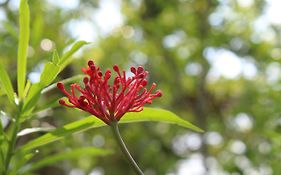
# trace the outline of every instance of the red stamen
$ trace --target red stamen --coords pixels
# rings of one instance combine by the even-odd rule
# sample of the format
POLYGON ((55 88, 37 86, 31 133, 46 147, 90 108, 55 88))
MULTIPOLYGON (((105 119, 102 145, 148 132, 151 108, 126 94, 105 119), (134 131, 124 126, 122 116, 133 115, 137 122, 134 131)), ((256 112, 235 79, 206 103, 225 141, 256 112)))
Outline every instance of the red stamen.
POLYGON ((113 68, 115 72, 119 72, 119 67, 116 65, 114 65, 113 68))
POLYGON ((66 104, 64 100, 62 99, 60 99, 59 102, 61 105, 65 105, 66 104))
POLYGON ((130 69, 132 73, 136 74, 136 68, 135 67, 131 67, 131 69, 130 69))
POLYGON ((143 72, 144 70, 145 69, 141 66, 140 65, 137 69, 137 73, 139 74, 143 72))
POLYGON ((129 70, 135 75, 131 77, 126 77, 126 72, 122 70, 122 76, 117 65, 113 65, 113 69, 118 75, 115 77, 112 85, 109 84, 109 80, 111 77, 111 71, 107 70, 104 74, 100 71, 100 68, 95 66, 94 62, 90 60, 87 68, 83 68, 82 71, 88 76, 83 79, 84 87, 85 88, 81 88, 79 84, 72 84, 71 87, 70 93, 66 91, 64 86, 60 81, 57 86, 67 97, 69 101, 72 105, 67 104, 63 99, 59 101, 60 104, 71 108, 75 107, 88 112, 100 119, 107 124, 110 124, 110 122, 118 120, 127 112, 139 112, 143 110, 143 106, 147 103, 151 103, 154 98, 162 96, 162 92, 158 90, 154 93, 152 93, 156 86, 154 82, 149 90, 145 88, 148 84, 145 78, 148 76, 148 72, 141 66, 137 68, 133 67, 129 70), (75 89, 81 94, 78 98, 75 93, 75 89))
POLYGON ((64 89, 64 87, 63 83, 59 82, 58 81, 57 86, 58 88, 62 90, 64 89))

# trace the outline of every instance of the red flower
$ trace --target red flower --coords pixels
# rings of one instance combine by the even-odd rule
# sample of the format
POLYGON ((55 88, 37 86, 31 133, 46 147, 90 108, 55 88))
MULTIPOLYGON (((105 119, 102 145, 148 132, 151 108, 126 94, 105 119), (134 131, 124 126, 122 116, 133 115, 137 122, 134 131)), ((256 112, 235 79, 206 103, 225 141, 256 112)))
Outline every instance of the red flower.
POLYGON ((121 73, 117 65, 113 65, 113 69, 118 75, 114 78, 113 85, 110 85, 109 82, 111 75, 111 71, 107 70, 104 75, 100 70, 100 68, 96 66, 91 59, 88 63, 88 69, 81 69, 87 75, 83 80, 84 84, 84 88, 82 88, 77 84, 71 84, 71 88, 70 93, 65 90, 63 83, 59 82, 57 86, 67 97, 71 104, 68 104, 62 99, 58 102, 62 105, 73 108, 78 108, 82 110, 86 111, 93 115, 94 115, 109 125, 113 121, 119 121, 122 116, 127 112, 139 112, 143 110, 143 107, 146 103, 151 104, 154 98, 162 96, 162 92, 158 90, 154 93, 152 93, 156 86, 154 82, 150 89, 144 88, 147 84, 146 76, 148 76, 148 72, 143 69, 140 65, 139 68, 131 67, 132 77, 127 77, 125 70, 121 73), (74 92, 78 90, 82 94, 78 97, 74 92))

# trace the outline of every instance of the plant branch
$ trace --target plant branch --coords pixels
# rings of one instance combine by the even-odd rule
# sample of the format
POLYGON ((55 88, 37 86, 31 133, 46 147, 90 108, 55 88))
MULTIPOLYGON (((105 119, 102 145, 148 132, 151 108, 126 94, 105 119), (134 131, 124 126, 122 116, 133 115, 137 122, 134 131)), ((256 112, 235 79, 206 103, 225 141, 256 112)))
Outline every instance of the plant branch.
POLYGON ((117 142, 119 146, 126 158, 129 162, 132 167, 137 175, 144 175, 140 168, 139 168, 137 164, 131 155, 126 146, 120 134, 117 121, 115 122, 111 122, 111 124, 110 124, 114 137, 117 142))

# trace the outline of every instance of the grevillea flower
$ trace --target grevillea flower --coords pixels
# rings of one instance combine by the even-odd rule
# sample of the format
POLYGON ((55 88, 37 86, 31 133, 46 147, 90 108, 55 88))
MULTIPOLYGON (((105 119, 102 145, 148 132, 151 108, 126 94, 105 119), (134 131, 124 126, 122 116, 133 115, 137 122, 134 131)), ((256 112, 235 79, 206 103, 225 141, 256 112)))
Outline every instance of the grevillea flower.
POLYGON ((97 117, 109 125, 113 121, 119 121, 122 116, 127 112, 139 112, 143 110, 143 107, 146 103, 151 104, 153 99, 157 97, 161 97, 162 95, 161 91, 157 90, 155 93, 151 92, 155 89, 156 85, 154 82, 150 88, 151 89, 146 89, 147 83, 146 77, 148 76, 148 72, 144 70, 144 68, 140 66, 136 68, 137 67, 131 67, 132 77, 127 77, 125 71, 120 72, 119 67, 115 64, 112 69, 116 72, 117 76, 113 79, 113 83, 111 86, 109 83, 111 76, 111 71, 107 70, 104 74, 101 72, 100 68, 96 66, 92 60, 89 60, 87 69, 83 68, 82 70, 86 75, 83 80, 84 84, 84 88, 77 84, 71 84, 71 88, 70 92, 67 92, 62 82, 58 82, 57 87, 67 96, 69 103, 67 103, 62 99, 58 102, 62 105, 72 108, 78 108, 87 112, 97 117), (76 91, 80 92, 80 96, 76 96, 76 91))

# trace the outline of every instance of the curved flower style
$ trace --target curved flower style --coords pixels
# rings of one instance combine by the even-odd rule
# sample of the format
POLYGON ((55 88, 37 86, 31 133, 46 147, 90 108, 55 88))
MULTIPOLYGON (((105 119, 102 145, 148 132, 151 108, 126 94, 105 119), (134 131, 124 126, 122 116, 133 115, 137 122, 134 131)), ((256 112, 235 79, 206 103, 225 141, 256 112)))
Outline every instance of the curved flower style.
POLYGON ((94 115, 109 125, 113 121, 119 121, 122 116, 127 112, 139 112, 143 110, 143 107, 146 103, 151 104, 154 98, 162 96, 162 92, 158 90, 154 93, 152 93, 156 86, 154 82, 150 89, 145 88, 147 84, 146 76, 147 77, 149 73, 140 66, 136 68, 131 66, 132 77, 127 77, 125 71, 120 72, 118 65, 113 65, 113 69, 117 74, 113 81, 113 85, 110 85, 109 82, 111 75, 111 71, 107 70, 104 74, 100 71, 100 68, 96 66, 92 60, 89 60, 87 69, 83 68, 82 71, 87 75, 83 80, 84 84, 84 88, 77 84, 71 84, 71 88, 70 93, 65 90, 63 83, 59 82, 57 86, 67 97, 71 104, 68 104, 62 99, 58 102, 62 105, 73 108, 78 108, 82 110, 86 111, 93 115, 94 115), (74 92, 78 90, 82 94, 78 97, 74 92))

